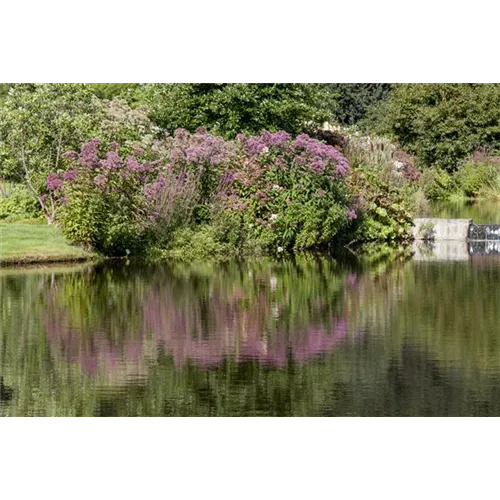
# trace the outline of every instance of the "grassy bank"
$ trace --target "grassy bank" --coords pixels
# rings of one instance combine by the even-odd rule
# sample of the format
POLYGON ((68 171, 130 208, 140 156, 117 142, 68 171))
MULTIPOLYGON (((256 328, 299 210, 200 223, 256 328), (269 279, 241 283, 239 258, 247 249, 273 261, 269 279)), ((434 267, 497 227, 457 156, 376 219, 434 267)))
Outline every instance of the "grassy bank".
POLYGON ((94 255, 79 248, 69 245, 62 234, 53 226, 37 224, 0 224, 0 262, 2 265, 13 264, 18 264, 41 262, 56 262, 86 260, 94 256, 94 255))

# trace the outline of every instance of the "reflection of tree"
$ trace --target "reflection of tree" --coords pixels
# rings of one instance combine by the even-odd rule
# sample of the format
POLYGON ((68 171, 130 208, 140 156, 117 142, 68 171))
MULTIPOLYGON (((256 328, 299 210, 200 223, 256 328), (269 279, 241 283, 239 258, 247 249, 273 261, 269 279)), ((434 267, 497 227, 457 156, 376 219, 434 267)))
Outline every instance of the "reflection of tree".
POLYGON ((3 378, 4 377, 0 376, 0 403, 5 402, 6 402, 12 399, 13 391, 12 389, 4 385, 3 378))
POLYGON ((479 274, 463 264, 404 264, 342 267, 331 259, 304 258, 293 261, 159 267, 110 265, 71 273, 37 273, 1 276, 0 343, 3 385, 11 400, 0 402, 1 414, 126 415, 500 415, 498 310, 500 306, 495 286, 500 277, 498 268, 486 268, 479 274))
POLYGON ((220 365, 226 357, 233 357, 238 361, 255 359, 264 364, 284 366, 290 356, 296 361, 305 361, 330 350, 347 335, 347 318, 342 315, 343 293, 352 277, 330 269, 334 262, 320 259, 314 263, 259 266, 232 266, 213 270, 207 275, 193 269, 186 277, 185 268, 157 268, 154 273, 138 274, 128 271, 124 277, 120 268, 107 269, 85 277, 77 276, 62 279, 49 294, 42 315, 49 339, 55 350, 71 362, 79 363, 84 373, 96 374, 100 367, 106 372, 138 364, 144 366, 157 357, 159 352, 171 355, 178 366, 189 361, 206 367, 220 365), (319 272, 311 273, 315 265, 319 272))

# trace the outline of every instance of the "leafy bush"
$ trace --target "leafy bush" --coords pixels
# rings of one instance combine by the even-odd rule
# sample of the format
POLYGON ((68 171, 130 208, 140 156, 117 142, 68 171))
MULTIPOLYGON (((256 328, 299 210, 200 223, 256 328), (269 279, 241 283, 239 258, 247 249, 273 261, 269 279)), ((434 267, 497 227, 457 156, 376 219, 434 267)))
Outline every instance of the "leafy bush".
POLYGON ((385 83, 334 83, 329 85, 330 89, 338 95, 337 105, 334 111, 336 120, 340 123, 346 125, 351 125, 356 123, 363 119, 368 111, 371 107, 384 101, 389 95, 392 89, 391 84, 385 83))
POLYGON ((35 219, 43 216, 40 205, 37 201, 31 194, 25 186, 17 184, 12 187, 9 191, 8 196, 4 197, 0 197, 0 220, 7 222, 12 222, 24 219, 35 219))
POLYGON ((48 172, 58 170, 63 152, 78 147, 94 130, 101 117, 99 102, 85 84, 28 84, 12 86, 5 103, 0 109, 0 151, 1 167, 0 174, 4 179, 20 182, 27 181, 31 190, 37 193, 48 172))
POLYGON ((175 230, 171 235, 171 239, 165 248, 155 247, 151 253, 152 259, 175 259, 185 261, 192 261, 210 258, 214 260, 222 260, 234 257, 236 248, 229 247, 220 241, 214 231, 213 227, 208 225, 202 225, 198 227, 185 227, 175 230))
POLYGON ((90 85, 95 95, 101 99, 114 100, 112 99, 119 98, 133 101, 137 90, 140 84, 134 83, 94 83, 90 85))
POLYGON ((492 198, 500 198, 500 157, 492 157, 480 152, 476 152, 459 169, 454 176, 457 187, 466 197, 473 198, 479 198, 483 197, 492 198))
POLYGON ((226 209, 240 212, 250 241, 256 246, 274 251, 310 249, 330 245, 345 232, 356 215, 351 206, 353 202, 347 190, 346 178, 349 172, 349 165, 344 156, 331 146, 323 144, 305 134, 300 134, 295 140, 285 131, 275 133, 265 132, 258 136, 237 136, 243 158, 231 174, 233 179, 223 196, 226 209))
POLYGON ((465 158, 476 149, 482 147, 495 150, 500 148, 500 84, 404 84, 396 86, 383 108, 384 128, 401 142, 402 146, 408 149, 410 153, 416 154, 420 162, 425 166, 434 165, 451 172, 458 168, 460 160, 465 158))
POLYGON ((105 145, 109 145, 113 141, 119 142, 122 148, 128 152, 138 147, 145 148, 149 148, 160 135, 160 128, 155 125, 148 117, 147 110, 144 106, 139 106, 135 108, 131 108, 124 99, 116 98, 101 104, 103 115, 102 119, 99 124, 98 135, 105 145))
POLYGON ((357 242, 374 241, 384 241, 403 242, 409 240, 411 236, 413 203, 412 197, 413 191, 411 187, 402 183, 400 179, 395 183, 394 177, 381 175, 377 171, 362 165, 355 170, 349 180, 349 186, 351 193, 358 198, 357 208, 359 215, 355 229, 352 234, 353 240, 357 242))
POLYGON ((282 129, 295 134, 308 129, 315 128, 332 118, 332 109, 335 105, 335 98, 323 84, 258 84, 238 83, 235 84, 146 84, 142 91, 142 101, 150 108, 150 115, 154 122, 170 131, 183 128, 193 133, 200 126, 206 127, 212 133, 233 139, 238 133, 257 134, 264 130, 278 131, 282 129))
POLYGON ((427 199, 433 201, 448 199, 454 188, 453 178, 449 173, 442 169, 436 167, 424 170, 421 180, 421 185, 424 193, 427 199))
POLYGON ((225 169, 220 166, 230 158, 230 149, 223 139, 209 135, 203 130, 191 135, 179 129, 175 135, 156 142, 147 152, 139 148, 128 155, 122 151, 117 143, 112 144, 105 154, 100 153, 100 141, 96 139, 83 144, 79 153, 72 152, 65 155, 72 167, 69 171, 48 175, 47 180, 47 195, 52 199, 57 211, 57 220, 70 241, 110 255, 121 255, 141 252, 152 243, 165 242, 173 231, 181 226, 189 226, 191 220, 196 220, 205 205, 209 205, 220 174, 225 169))

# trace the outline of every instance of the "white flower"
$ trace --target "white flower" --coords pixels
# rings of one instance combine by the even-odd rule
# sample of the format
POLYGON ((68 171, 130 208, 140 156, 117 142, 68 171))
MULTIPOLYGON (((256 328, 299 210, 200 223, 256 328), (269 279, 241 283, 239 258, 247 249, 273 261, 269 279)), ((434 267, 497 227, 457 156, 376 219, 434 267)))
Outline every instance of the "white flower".
POLYGON ((280 247, 280 245, 277 249, 277 250, 280 254, 283 250, 283 247, 280 247))
POLYGON ((272 214, 270 218, 272 220, 276 220, 278 217, 278 215, 276 214, 272 214))

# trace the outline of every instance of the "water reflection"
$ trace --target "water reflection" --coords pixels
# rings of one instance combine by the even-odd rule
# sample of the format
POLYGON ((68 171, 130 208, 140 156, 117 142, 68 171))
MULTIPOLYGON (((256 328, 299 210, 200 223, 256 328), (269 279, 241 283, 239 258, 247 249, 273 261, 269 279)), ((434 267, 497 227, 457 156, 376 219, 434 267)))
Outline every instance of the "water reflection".
POLYGON ((500 295, 497 290, 500 274, 499 261, 422 262, 399 259, 365 263, 357 261, 345 262, 328 258, 305 257, 279 262, 264 260, 244 263, 146 266, 133 263, 82 267, 74 270, 1 271, 0 412, 5 415, 399 415, 500 414, 500 295))
POLYGON ((430 213, 425 215, 433 217, 442 218, 465 219, 473 219, 474 224, 500 224, 500 201, 484 200, 482 201, 475 201, 437 202, 433 203, 430 209, 430 213))
POLYGON ((330 350, 347 336, 348 330, 344 295, 349 292, 351 301, 359 284, 357 273, 338 272, 332 260, 306 261, 302 263, 221 266, 216 269, 210 267, 162 266, 151 269, 141 267, 103 267, 85 275, 56 278, 49 288, 40 317, 55 356, 62 355, 71 363, 78 363, 84 373, 95 376, 100 370, 106 373, 126 367, 126 373, 143 368, 161 354, 171 356, 176 367, 192 362, 202 367, 218 366, 229 356, 237 362, 255 360, 264 365, 283 367, 290 361, 303 362, 330 350))

